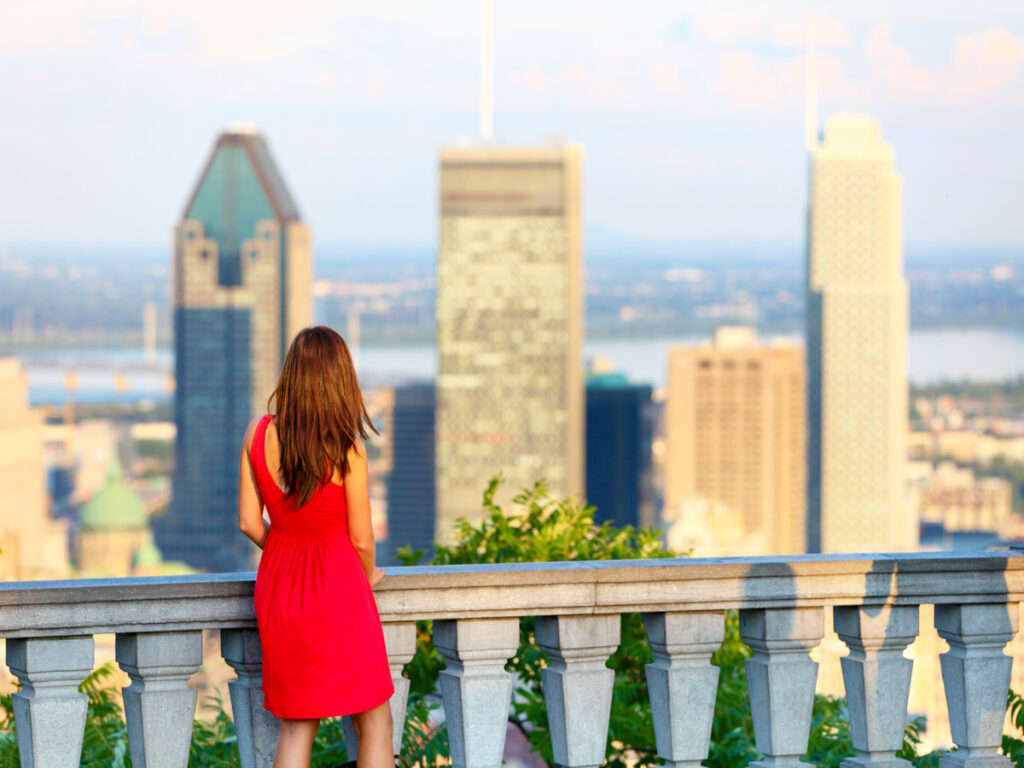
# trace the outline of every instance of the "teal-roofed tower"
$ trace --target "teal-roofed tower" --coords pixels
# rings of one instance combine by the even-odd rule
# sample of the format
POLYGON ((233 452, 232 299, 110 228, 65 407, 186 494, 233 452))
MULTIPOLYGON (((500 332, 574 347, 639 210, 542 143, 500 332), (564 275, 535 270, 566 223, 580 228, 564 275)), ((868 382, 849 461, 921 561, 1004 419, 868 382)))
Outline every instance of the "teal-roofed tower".
POLYGON ((176 463, 171 510, 154 524, 158 546, 165 556, 211 572, 251 569, 253 548, 237 528, 238 449, 249 419, 264 412, 292 337, 312 322, 310 229, 304 223, 263 136, 249 129, 232 129, 219 136, 174 233, 173 255, 176 374, 175 414, 177 424, 176 463))

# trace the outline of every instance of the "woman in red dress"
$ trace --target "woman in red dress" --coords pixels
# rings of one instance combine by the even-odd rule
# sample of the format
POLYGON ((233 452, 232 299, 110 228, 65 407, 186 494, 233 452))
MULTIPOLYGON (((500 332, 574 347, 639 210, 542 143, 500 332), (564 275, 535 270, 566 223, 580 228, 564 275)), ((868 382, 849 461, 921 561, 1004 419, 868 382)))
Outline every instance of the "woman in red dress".
POLYGON ((394 768, 390 700, 393 690, 381 624, 372 589, 384 575, 376 566, 368 493, 366 452, 360 438, 366 439, 369 420, 348 349, 341 336, 327 327, 313 327, 299 332, 288 350, 279 382, 267 406, 272 413, 254 420, 246 431, 241 453, 239 492, 239 528, 263 550, 256 578, 254 599, 262 649, 264 706, 280 720, 280 735, 273 768, 308 768, 319 719, 349 714, 359 738, 358 768, 394 768), (266 506, 270 523, 262 518, 266 506))

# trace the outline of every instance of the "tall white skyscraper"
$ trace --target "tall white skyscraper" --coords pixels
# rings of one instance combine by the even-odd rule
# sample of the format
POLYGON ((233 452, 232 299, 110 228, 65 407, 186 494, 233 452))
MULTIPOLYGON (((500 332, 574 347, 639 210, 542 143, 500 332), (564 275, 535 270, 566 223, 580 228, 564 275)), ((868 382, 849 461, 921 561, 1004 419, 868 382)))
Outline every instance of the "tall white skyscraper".
POLYGON ((905 499, 904 474, 907 410, 906 354, 908 323, 908 294, 902 271, 902 179, 894 168, 893 148, 882 141, 877 121, 864 115, 839 114, 827 121, 823 139, 811 145, 810 202, 808 229, 808 497, 808 549, 812 552, 857 552, 906 551, 917 547, 915 518, 905 499))
POLYGON ((506 479, 503 499, 543 478, 556 495, 583 491, 584 402, 581 353, 583 317, 581 238, 581 197, 582 147, 573 143, 535 147, 467 146, 442 149, 440 160, 440 229, 437 307, 439 370, 437 386, 436 458, 437 538, 448 541, 457 517, 478 517, 487 480, 500 472, 506 479))

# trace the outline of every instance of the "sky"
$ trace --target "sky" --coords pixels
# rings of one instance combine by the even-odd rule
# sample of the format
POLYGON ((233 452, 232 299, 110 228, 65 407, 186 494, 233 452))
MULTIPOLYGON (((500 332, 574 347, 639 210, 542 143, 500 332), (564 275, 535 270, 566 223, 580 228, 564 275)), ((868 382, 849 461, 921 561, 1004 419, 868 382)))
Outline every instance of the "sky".
MULTIPOLYGON (((804 144, 805 69, 809 39, 815 42, 820 115, 856 110, 876 117, 904 178, 906 243, 1024 249, 1024 7, 1020 0, 833 0, 829 2, 642 0, 495 0, 495 137, 498 144, 577 140, 586 147, 584 199, 586 242, 590 247, 719 243, 799 245, 803 240, 807 166, 804 144)), ((252 123, 265 135, 319 247, 434 247, 437 227, 437 148, 478 138, 479 8, 477 0, 291 0, 284 2, 221 0, 0 0, 0 252, 26 248, 164 247, 219 131, 237 121, 252 123)))

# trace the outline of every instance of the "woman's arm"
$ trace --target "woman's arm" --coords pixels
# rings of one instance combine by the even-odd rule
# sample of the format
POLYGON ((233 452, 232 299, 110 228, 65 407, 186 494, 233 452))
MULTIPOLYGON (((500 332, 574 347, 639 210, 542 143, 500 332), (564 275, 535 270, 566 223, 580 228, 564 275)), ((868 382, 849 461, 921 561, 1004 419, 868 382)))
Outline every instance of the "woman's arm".
POLYGON ((367 460, 364 446, 358 439, 348 452, 348 471, 344 479, 347 508, 349 536, 355 550, 360 559, 370 584, 372 588, 380 581, 384 574, 375 564, 375 544, 372 527, 368 488, 367 460))
POLYGON ((255 475, 249 457, 253 437, 258 419, 251 421, 244 438, 241 450, 239 474, 238 506, 239 528, 246 535, 259 547, 263 548, 269 528, 263 518, 263 503, 256 484, 255 475))

